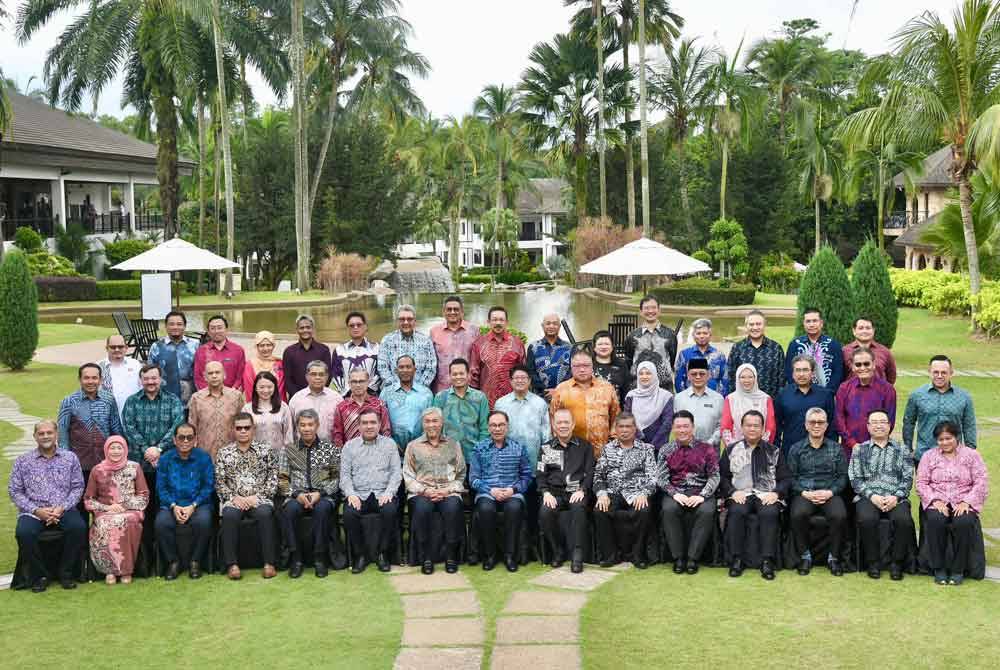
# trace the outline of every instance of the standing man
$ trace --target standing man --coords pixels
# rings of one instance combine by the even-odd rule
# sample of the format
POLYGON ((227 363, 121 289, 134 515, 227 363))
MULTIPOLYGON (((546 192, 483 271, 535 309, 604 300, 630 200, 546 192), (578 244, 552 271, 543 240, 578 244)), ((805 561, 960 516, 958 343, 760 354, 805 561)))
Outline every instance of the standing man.
POLYGON ((570 377, 570 357, 572 348, 570 344, 559 337, 561 326, 561 320, 558 314, 551 313, 544 316, 542 321, 543 337, 528 345, 525 362, 531 378, 531 386, 534 393, 548 402, 556 386, 570 377))
POLYGON ((730 351, 728 362, 729 382, 729 389, 736 389, 735 371, 744 363, 752 364, 758 372, 758 382, 760 389, 774 399, 785 384, 784 364, 785 354, 780 344, 765 336, 766 319, 762 311, 754 309, 748 313, 745 320, 747 337, 734 344, 730 351))
POLYGON ((153 343, 149 351, 148 362, 160 366, 164 389, 176 396, 186 405, 195 389, 194 378, 194 358, 199 347, 198 340, 184 335, 187 323, 185 314, 180 311, 171 311, 166 316, 164 321, 167 335, 153 343))
POLYGON ((470 359, 471 386, 479 389, 486 395, 491 409, 499 398, 511 391, 509 372, 515 365, 524 365, 525 355, 524 345, 519 338, 511 335, 507 328, 508 319, 506 309, 501 306, 492 306, 489 311, 488 316, 490 331, 476 339, 473 344, 470 359))
POLYGON ((285 348, 282 355, 285 389, 289 402, 298 393, 309 385, 307 379, 308 367, 311 362, 316 361, 322 362, 328 375, 331 364, 331 353, 328 347, 314 338, 315 328, 314 320, 309 315, 300 315, 296 320, 297 342, 285 348))
POLYGON ((104 459, 104 444, 108 437, 123 434, 119 411, 114 397, 101 388, 101 367, 94 363, 86 363, 78 368, 79 389, 62 400, 58 415, 58 436, 59 448, 71 451, 77 456, 86 482, 92 469, 104 459))
POLYGON ((194 382, 197 389, 202 391, 207 385, 205 374, 205 367, 209 362, 214 361, 221 363, 224 370, 224 386, 242 391, 243 375, 246 365, 246 355, 242 347, 228 339, 228 321, 221 315, 215 315, 209 319, 207 326, 209 341, 199 347, 195 355, 194 364, 194 382))
POLYGON ((640 300, 640 310, 641 324, 630 333, 626 341, 626 359, 629 363, 632 386, 635 385, 638 364, 645 361, 652 361, 656 367, 661 386, 667 390, 673 391, 673 365, 677 355, 677 337, 674 330, 660 323, 659 317, 660 313, 659 303, 655 297, 647 295, 640 300))
POLYGON ((479 329, 464 319, 464 307, 461 297, 453 295, 447 297, 443 304, 444 323, 433 326, 430 330, 430 336, 435 350, 437 362, 437 371, 431 390, 437 394, 451 386, 450 363, 458 357, 469 361, 473 343, 479 335, 479 329))
POLYGON ((852 366, 852 356, 854 351, 859 348, 866 348, 874 355, 875 376, 885 380, 890 384, 894 384, 897 377, 896 363, 890 349, 875 340, 875 331, 873 323, 869 317, 861 316, 855 320, 853 328, 854 341, 843 346, 843 356, 846 379, 850 379, 854 373, 852 366))
POLYGON ((204 366, 205 388, 194 393, 189 402, 188 422, 194 426, 199 437, 200 446, 211 456, 214 461, 219 450, 234 439, 232 428, 233 418, 242 411, 244 400, 243 393, 224 385, 225 371, 221 362, 211 361, 204 366))
POLYGON ((405 452, 407 445, 423 433, 422 418, 424 410, 432 405, 434 397, 430 389, 425 386, 415 384, 414 379, 416 367, 413 358, 408 355, 402 355, 396 362, 397 382, 383 387, 379 398, 387 409, 391 426, 392 435, 401 453, 405 452))
POLYGON ((79 461, 71 451, 58 449, 57 428, 55 421, 46 419, 36 423, 33 433, 37 447, 23 454, 15 460, 8 485, 8 493, 17 511, 16 536, 19 551, 28 563, 29 580, 33 592, 39 593, 46 590, 48 582, 38 540, 40 533, 47 528, 55 527, 63 531, 64 535, 58 578, 63 589, 77 588, 72 573, 74 563, 78 561, 87 536, 87 526, 77 507, 84 491, 84 483, 79 461))
POLYGON ((351 339, 336 346, 332 354, 331 377, 331 384, 337 392, 343 395, 349 392, 348 374, 356 369, 363 369, 369 373, 369 390, 377 396, 382 385, 377 369, 378 343, 367 339, 368 326, 366 317, 362 312, 352 311, 347 316, 345 322, 351 339))
POLYGON ((415 331, 416 311, 412 305, 404 304, 397 309, 397 330, 389 333, 384 337, 379 347, 377 364, 378 372, 383 384, 394 383, 396 379, 395 366, 400 356, 406 354, 412 356, 416 366, 415 382, 428 387, 434 382, 437 372, 437 355, 432 342, 428 336, 415 331))
POLYGON ((934 433, 934 428, 943 421, 949 421, 960 427, 962 432, 958 441, 973 449, 977 449, 977 430, 975 410, 971 396, 964 390, 950 383, 954 372, 950 359, 944 355, 935 355, 930 359, 929 368, 931 383, 922 385, 912 392, 908 399, 904 415, 903 428, 903 443, 908 448, 913 448, 917 463, 926 451, 936 446, 937 442, 934 433))
POLYGON ((688 381, 687 370, 690 362, 695 359, 707 360, 709 372, 707 386, 723 396, 727 396, 731 388, 727 357, 723 352, 711 345, 712 331, 712 321, 706 318, 701 318, 694 321, 692 325, 692 333, 695 344, 682 350, 678 358, 674 385, 677 392, 685 389, 688 381))
MULTIPOLYGON (((806 438, 805 417, 808 410, 816 406, 823 409, 827 417, 836 416, 834 393, 814 383, 816 364, 813 358, 806 354, 800 354, 795 356, 792 362, 792 375, 793 383, 785 386, 774 401, 777 427, 779 437, 775 442, 785 454, 791 446, 806 438)), ((826 431, 827 437, 833 440, 838 439, 835 425, 828 424, 826 431)))
POLYGON ((827 389, 832 393, 836 392, 844 378, 844 360, 841 344, 828 335, 822 334, 824 324, 821 312, 818 308, 807 308, 804 313, 803 322, 805 334, 795 338, 788 345, 785 360, 785 376, 788 383, 793 383, 792 363, 796 356, 803 354, 811 356, 816 363, 812 383, 827 389))
POLYGON ((510 381, 513 388, 512 392, 498 399, 495 408, 506 413, 509 419, 509 436, 524 446, 528 453, 533 472, 537 462, 541 445, 551 438, 549 414, 549 407, 545 400, 529 391, 532 382, 527 366, 517 365, 510 369, 510 381))
POLYGON ((390 438, 392 434, 389 414, 385 404, 377 397, 368 392, 369 379, 368 372, 358 367, 349 374, 350 392, 345 399, 334 407, 328 422, 332 428, 332 441, 335 447, 341 448, 348 442, 361 434, 360 418, 365 413, 372 410, 379 419, 379 433, 390 438))
POLYGON ((98 362, 101 372, 101 385, 103 389, 114 397, 119 413, 123 412, 127 399, 139 391, 142 387, 140 380, 140 370, 143 366, 138 360, 124 355, 127 349, 124 338, 120 335, 112 335, 107 338, 106 345, 108 356, 98 362))
POLYGON ((867 424, 869 414, 876 409, 884 410, 890 418, 890 432, 894 426, 896 411, 896 392, 891 383, 875 375, 875 358, 869 350, 863 347, 853 349, 851 360, 852 376, 842 383, 835 397, 835 428, 840 437, 845 459, 849 461, 854 446, 869 439, 867 424))
POLYGON ((721 421, 725 400, 722 395, 708 387, 708 360, 695 358, 689 362, 687 368, 688 383, 684 389, 675 394, 673 401, 674 412, 685 411, 692 414, 694 425, 694 439, 701 442, 706 442, 718 449, 721 439, 721 421))
POLYGON ((297 392, 291 397, 288 404, 292 417, 293 425, 297 425, 297 415, 305 409, 311 409, 318 414, 318 434, 321 440, 332 440, 332 421, 336 407, 344 400, 342 396, 327 386, 329 377, 327 364, 319 360, 315 360, 307 363, 306 378, 308 385, 297 392))
POLYGON ((435 395, 433 406, 441 409, 444 419, 444 435, 455 440, 461 445, 465 462, 470 463, 471 453, 477 444, 488 437, 488 426, 489 404, 484 393, 468 386, 469 374, 469 365, 465 359, 456 358, 449 365, 451 377, 451 386, 435 395))
POLYGON ((559 409, 566 408, 573 414, 575 426, 574 435, 590 443, 595 450, 595 459, 599 457, 602 449, 609 439, 612 425, 621 410, 616 390, 607 382, 595 377, 593 360, 588 352, 580 350, 574 353, 571 358, 572 378, 560 384, 553 393, 549 410, 554 414, 559 409))

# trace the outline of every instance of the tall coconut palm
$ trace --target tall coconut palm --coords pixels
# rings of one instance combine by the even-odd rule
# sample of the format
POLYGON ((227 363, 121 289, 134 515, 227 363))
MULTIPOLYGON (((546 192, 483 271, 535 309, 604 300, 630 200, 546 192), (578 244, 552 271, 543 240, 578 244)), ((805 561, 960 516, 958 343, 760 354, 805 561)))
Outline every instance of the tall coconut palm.
MULTIPOLYGON (((2 68, 0 68, 0 141, 7 132, 12 122, 13 114, 7 92, 2 68)), ((5 21, 9 16, 5 8, 4 3, 0 0, 0 21, 5 21)), ((0 257, 2 257, 2 248, 0 248, 0 257)), ((0 230, 0 235, 2 235, 2 230, 0 230)), ((0 242, 0 247, 2 247, 2 242, 0 242)))
POLYGON ((809 89, 815 87, 818 81, 827 75, 829 70, 827 52, 817 46, 816 41, 800 36, 785 38, 763 39, 754 43, 747 52, 745 68, 755 83, 766 88, 774 99, 778 110, 780 138, 783 143, 787 138, 787 119, 792 109, 809 89))
MULTIPOLYGON (((211 0, 211 22, 215 56, 218 85, 217 95, 219 104, 222 111, 221 117, 222 127, 222 142, 225 183, 225 198, 227 217, 227 239, 226 256, 229 261, 234 261, 235 213, 232 154, 230 138, 230 126, 227 89, 224 73, 223 38, 220 0, 211 0)), ((225 291, 228 295, 233 289, 232 267, 226 270, 225 291)))
POLYGON ((677 152, 679 188, 689 247, 696 248, 699 240, 691 214, 688 190, 686 155, 686 143, 692 132, 711 117, 715 93, 715 86, 713 65, 717 56, 717 50, 696 45, 697 38, 681 40, 675 47, 667 51, 666 60, 661 68, 654 68, 650 85, 650 97, 653 105, 665 110, 671 147, 677 152))
POLYGON ((295 219, 297 258, 297 287, 302 291, 307 290, 311 284, 311 227, 309 193, 308 150, 307 121, 308 111, 307 106, 305 60, 305 37, 304 24, 305 0, 293 0, 291 8, 290 58, 292 70, 292 87, 295 140, 294 154, 295 158, 295 219))
POLYGON ((830 128, 825 128, 823 122, 823 109, 806 103, 801 103, 796 107, 795 122, 795 144, 799 176, 799 191, 814 206, 814 252, 818 253, 821 246, 821 201, 829 203, 840 183, 842 168, 837 145, 830 128))
POLYGON ((425 111, 424 105, 411 84, 411 76, 423 78, 430 73, 430 65, 422 54, 410 50, 406 45, 410 29, 407 23, 383 24, 378 25, 378 30, 381 34, 378 43, 379 48, 364 53, 358 65, 359 77, 354 88, 349 94, 348 105, 353 109, 362 113, 376 113, 390 123, 399 123, 407 114, 423 115, 425 111))
MULTIPOLYGON (((846 130, 860 137, 874 137, 885 127, 906 146, 931 149, 943 142, 950 147, 952 158, 950 166, 951 179, 959 194, 958 200, 962 217, 971 292, 974 298, 979 294, 981 283, 977 244, 972 213, 973 194, 970 178, 979 165, 995 170, 1000 162, 1000 3, 989 0, 963 0, 953 15, 951 27, 935 12, 927 11, 909 21, 894 37, 894 59, 887 92, 879 105, 857 112, 844 121, 846 130)), ((973 313, 977 308, 977 301, 973 299, 973 313)))
MULTIPOLYGON (((495 209, 498 214, 505 207, 504 192, 505 161, 512 148, 508 146, 517 138, 516 127, 521 120, 522 111, 520 97, 516 89, 501 85, 487 85, 474 103, 474 112, 490 131, 490 138, 496 157, 495 209)), ((502 227, 496 227, 497 231, 502 227)))
MULTIPOLYGON (((980 262, 988 267, 995 264, 1000 255, 1000 186, 994 180, 994 175, 987 172, 976 171, 970 178, 974 196, 972 206, 972 215, 980 262)), ((960 266, 967 266, 967 251, 965 246, 962 214, 958 202, 953 193, 949 203, 945 206, 934 225, 924 231, 920 239, 922 243, 932 245, 939 254, 956 259, 960 266)))

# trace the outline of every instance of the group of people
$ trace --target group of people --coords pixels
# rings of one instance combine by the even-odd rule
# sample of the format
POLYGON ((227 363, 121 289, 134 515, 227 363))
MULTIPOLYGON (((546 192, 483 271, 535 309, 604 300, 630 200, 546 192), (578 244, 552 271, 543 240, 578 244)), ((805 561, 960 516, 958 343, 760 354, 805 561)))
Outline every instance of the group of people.
POLYGON ((412 305, 396 308, 397 327, 379 342, 369 339, 366 314, 351 311, 345 321, 351 339, 331 348, 317 340, 313 318, 300 315, 295 324, 298 339, 276 357, 274 334, 259 332, 249 353, 229 338, 226 318, 209 318, 205 343, 186 335, 186 316, 172 311, 165 319, 166 335, 154 344, 144 365, 126 356, 124 339, 108 337, 106 359, 79 367, 80 389, 63 399, 57 418, 35 426, 36 447, 15 462, 8 489, 18 511, 17 540, 36 592, 49 583, 38 538, 47 526, 63 530, 60 584, 73 589, 73 567, 88 536, 92 564, 112 583, 130 581, 141 545, 157 545, 169 581, 180 573, 177 528, 191 528, 190 578, 199 578, 217 518, 225 573, 239 580, 241 524, 253 523, 265 578, 274 577, 283 550, 290 578, 299 578, 310 553, 318 578, 349 565, 337 528, 341 514, 355 574, 373 562, 388 571, 406 509, 420 569, 430 575, 441 556, 448 572, 458 571, 465 531, 466 494, 473 515, 468 562, 517 571, 523 535, 542 534, 552 565, 582 572, 593 526, 601 566, 628 560, 645 569, 650 531, 658 527, 676 573, 696 574, 725 514, 725 554, 731 577, 757 565, 764 579, 774 579, 783 519, 787 516, 800 575, 825 562, 833 576, 844 574, 843 548, 856 521, 867 573, 877 579, 884 567, 878 523, 887 518, 894 527, 890 575, 901 580, 915 533, 908 498, 915 478, 930 569, 937 583, 961 584, 974 543, 983 543, 978 518, 988 491, 987 470, 976 449, 976 422, 971 396, 951 383, 952 363, 942 354, 930 360, 930 382, 913 392, 906 403, 901 442, 890 438, 896 419, 895 362, 865 316, 854 321, 854 341, 843 345, 824 333, 821 312, 806 309, 802 334, 784 348, 766 336, 766 317, 755 309, 746 316, 746 336, 726 354, 712 344, 712 321, 698 318, 692 325, 692 344, 678 351, 678 334, 660 322, 660 305, 649 295, 640 301, 640 322, 617 351, 610 331, 598 331, 587 347, 561 339, 559 314, 542 317, 542 337, 526 344, 509 330, 505 308, 490 307, 485 333, 465 320, 462 298, 450 295, 443 302, 444 322, 421 334, 412 305), (827 519, 828 555, 812 556, 812 517, 827 519), (310 538, 301 536, 303 516, 311 517, 310 538))

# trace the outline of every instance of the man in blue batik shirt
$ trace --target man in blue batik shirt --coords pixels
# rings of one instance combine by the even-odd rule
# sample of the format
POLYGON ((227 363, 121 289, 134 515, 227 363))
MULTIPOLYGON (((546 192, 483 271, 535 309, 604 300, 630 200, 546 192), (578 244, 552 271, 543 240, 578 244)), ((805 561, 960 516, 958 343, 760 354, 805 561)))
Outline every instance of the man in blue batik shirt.
POLYGON ((526 366, 531 377, 533 392, 547 401, 550 400, 552 392, 558 384, 568 379, 570 375, 570 357, 572 345, 558 337, 562 322, 557 314, 552 313, 543 317, 542 326, 544 337, 531 343, 526 352, 526 366))
POLYGON ((200 344, 197 339, 183 335, 187 324, 185 313, 178 311, 170 311, 164 320, 167 336, 157 340, 150 348, 148 362, 157 365, 161 371, 163 382, 163 389, 178 397, 185 406, 194 391, 193 371, 195 354, 200 344))
POLYGON ((728 367, 728 360, 725 354, 710 344, 712 335, 712 322, 705 318, 699 318, 692 325, 692 334, 695 344, 682 350, 678 357, 674 384, 675 392, 683 391, 688 385, 687 371, 689 361, 696 358, 708 360, 709 379, 707 385, 710 389, 717 392, 724 397, 728 395, 730 379, 728 367))

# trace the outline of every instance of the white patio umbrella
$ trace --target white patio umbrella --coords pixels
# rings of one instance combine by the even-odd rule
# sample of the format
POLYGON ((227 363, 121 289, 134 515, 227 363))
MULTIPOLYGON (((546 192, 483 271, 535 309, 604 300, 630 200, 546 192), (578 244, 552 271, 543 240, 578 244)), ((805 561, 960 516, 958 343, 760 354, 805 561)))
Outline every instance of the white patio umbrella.
POLYGON ((670 276, 687 275, 703 272, 711 271, 711 266, 649 238, 641 238, 582 266, 579 273, 618 276, 636 275, 641 276, 670 276))
MULTIPOLYGON (((116 265, 111 269, 124 271, 173 272, 192 270, 203 270, 216 271, 230 268, 239 269, 240 265, 179 238, 173 238, 158 245, 152 249, 116 265)), ((181 295, 177 294, 177 304, 179 305, 181 295)))

